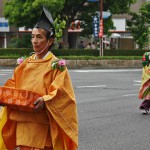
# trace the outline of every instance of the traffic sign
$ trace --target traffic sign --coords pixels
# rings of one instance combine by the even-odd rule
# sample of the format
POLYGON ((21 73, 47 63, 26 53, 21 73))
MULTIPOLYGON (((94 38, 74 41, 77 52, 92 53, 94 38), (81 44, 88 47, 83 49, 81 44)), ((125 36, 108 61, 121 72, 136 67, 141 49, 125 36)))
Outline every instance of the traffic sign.
POLYGON ((94 37, 98 37, 99 29, 99 17, 97 16, 93 16, 93 31, 94 37))
MULTIPOLYGON (((108 11, 103 11, 102 15, 103 14, 102 18, 103 17, 105 19, 109 17, 110 15, 111 17, 111 13, 108 11)), ((100 15, 100 12, 99 11, 95 12, 99 15, 100 15)))
POLYGON ((112 15, 111 14, 109 11, 108 11, 103 11, 103 18, 107 18, 112 15))
POLYGON ((9 24, 8 20, 7 20, 4 18, 0 18, 0 32, 9 32, 10 28, 9 30, 9 24))

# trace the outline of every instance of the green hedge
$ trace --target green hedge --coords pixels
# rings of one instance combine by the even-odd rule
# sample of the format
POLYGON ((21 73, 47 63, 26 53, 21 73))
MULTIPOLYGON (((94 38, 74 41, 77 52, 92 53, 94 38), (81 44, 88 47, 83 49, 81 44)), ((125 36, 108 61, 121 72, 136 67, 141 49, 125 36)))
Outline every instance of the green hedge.
POLYGON ((114 49, 110 50, 104 50, 104 56, 142 56, 145 52, 149 52, 150 50, 120 50, 122 49, 118 50, 112 50, 114 49))
POLYGON ((57 56, 99 56, 99 51, 97 50, 79 50, 81 49, 77 50, 73 49, 65 50, 54 50, 53 48, 52 52, 57 56))
POLYGON ((104 57, 96 56, 58 56, 58 58, 62 58, 68 60, 109 60, 107 59, 112 60, 112 59, 115 60, 141 60, 142 58, 142 56, 102 56, 104 57))
MULTIPOLYGON (((57 56, 99 56, 100 54, 99 50, 78 50, 71 49, 67 50, 52 50, 53 53, 57 56)), ((106 56, 142 56, 144 53, 150 51, 148 50, 115 50, 111 49, 113 50, 103 50, 103 55, 106 56)))
POLYGON ((34 51, 32 49, 20 48, 8 48, 6 49, 0 48, 0 56, 10 56, 14 55, 19 56, 26 56, 30 55, 31 51, 32 52, 34 51))
MULTIPOLYGON (((57 50, 53 49, 52 52, 57 56, 95 56, 95 57, 99 56, 99 50, 90 50, 72 49, 64 50, 66 49, 57 50)), ((103 52, 105 57, 106 56, 142 56, 144 53, 150 51, 148 50, 105 50, 103 52)), ((28 48, 10 48, 6 49, 0 48, 0 56, 29 56, 32 51, 33 53, 33 50, 28 48)))

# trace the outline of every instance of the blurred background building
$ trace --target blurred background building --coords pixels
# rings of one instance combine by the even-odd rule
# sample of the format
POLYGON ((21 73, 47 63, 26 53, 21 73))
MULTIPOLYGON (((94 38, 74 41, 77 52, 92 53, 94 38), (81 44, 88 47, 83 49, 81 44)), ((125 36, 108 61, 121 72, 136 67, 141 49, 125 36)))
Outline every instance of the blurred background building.
MULTIPOLYGON (((126 14, 122 14, 124 15, 113 15, 113 19, 114 25, 116 29, 115 30, 111 30, 112 36, 109 42, 113 43, 113 48, 116 49, 135 49, 136 47, 136 45, 133 38, 130 33, 130 32, 127 31, 127 26, 126 22, 128 18, 129 19, 131 18, 126 14)), ((6 18, 5 20, 3 12, 4 10, 4 1, 6 0, 0 0, 0 48, 7 48, 8 45, 13 37, 20 37, 20 35, 25 34, 30 32, 31 31, 27 31, 23 28, 17 28, 13 26, 9 25, 9 21, 6 18)), ((74 39, 68 38, 71 40, 73 40, 69 43, 72 43, 71 47, 76 48, 77 48, 77 42, 76 43, 72 42, 72 41, 78 41, 79 37, 79 33, 83 31, 81 30, 76 31, 78 32, 74 32, 74 31, 69 29, 68 32, 69 32, 69 36, 74 37, 74 39), (73 34, 76 36, 71 36, 73 34)), ((143 3, 150 1, 150 0, 138 0, 136 1, 138 2, 131 6, 131 10, 135 12, 137 12, 143 3)), ((149 49, 150 47, 150 46, 148 47, 149 49)), ((103 37, 105 38, 105 36, 103 37)), ((105 40, 107 39, 103 39, 105 40)))
POLYGON ((4 0, 0 0, 0 48, 7 48, 7 46, 11 39, 12 38, 15 36, 17 36, 18 32, 18 29, 16 27, 12 26, 9 25, 9 21, 8 20, 4 18, 3 12, 4 8, 4 0))
MULTIPOLYGON (((119 35, 111 39, 112 44, 114 45, 114 49, 136 49, 137 47, 135 42, 131 34, 130 33, 129 31, 128 33, 127 26, 127 20, 131 19, 130 18, 130 16, 126 14, 123 14, 119 15, 113 15, 113 19, 114 25, 116 28, 117 29, 109 31, 116 34, 119 35)), ((140 10, 141 5, 145 3, 146 2, 150 1, 150 0, 136 0, 138 1, 134 4, 130 6, 132 7, 129 9, 133 11, 131 12, 138 12, 139 8, 140 10)), ((150 46, 149 44, 147 48, 150 48, 150 46)))

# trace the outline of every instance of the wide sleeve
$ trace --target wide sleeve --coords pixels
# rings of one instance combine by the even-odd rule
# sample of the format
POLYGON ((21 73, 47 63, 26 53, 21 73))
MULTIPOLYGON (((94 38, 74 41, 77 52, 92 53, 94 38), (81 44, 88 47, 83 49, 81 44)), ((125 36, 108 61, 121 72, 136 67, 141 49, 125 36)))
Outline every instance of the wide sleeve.
POLYGON ((69 74, 67 69, 63 70, 65 71, 58 71, 58 73, 56 75, 54 80, 50 86, 48 90, 49 100, 48 99, 45 101, 48 112, 48 115, 51 116, 50 123, 51 128, 52 144, 57 143, 58 136, 56 130, 56 126, 60 128, 63 134, 62 138, 63 137, 66 137, 62 140, 65 141, 67 137, 67 141, 64 143, 68 143, 66 147, 70 150, 74 150, 77 148, 78 142, 78 126, 77 111, 77 107, 74 92, 69 74), (56 124, 54 123, 52 122, 56 122, 56 124))
POLYGON ((19 65, 14 69, 12 77, 5 82, 4 86, 11 87, 11 88, 15 88, 16 86, 16 81, 17 79, 16 74, 20 74, 21 71, 22 73, 22 68, 21 70, 22 66, 26 65, 26 64, 28 60, 27 58, 26 60, 25 60, 19 65))
POLYGON ((5 82, 4 86, 11 87, 11 88, 15 88, 15 81, 16 83, 15 78, 16 80, 15 76, 17 69, 18 71, 19 66, 17 66, 14 70, 12 77, 5 82))
POLYGON ((144 96, 146 91, 149 90, 150 84, 150 66, 145 66, 144 68, 143 66, 142 78, 142 82, 139 92, 139 97, 138 95, 139 99, 143 99, 144 97, 142 96, 144 96))
POLYGON ((15 87, 15 79, 13 74, 12 78, 8 79, 5 83, 4 86, 11 87, 13 87, 11 88, 15 87))

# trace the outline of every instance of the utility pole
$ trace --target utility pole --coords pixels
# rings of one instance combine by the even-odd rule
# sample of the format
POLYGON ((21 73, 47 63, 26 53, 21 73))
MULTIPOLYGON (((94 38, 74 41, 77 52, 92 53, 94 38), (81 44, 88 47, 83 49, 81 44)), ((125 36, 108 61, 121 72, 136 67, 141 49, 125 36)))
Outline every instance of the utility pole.
POLYGON ((98 35, 99 39, 100 53, 100 54, 98 55, 103 56, 103 0, 87 0, 89 2, 98 2, 99 1, 99 13, 100 11, 99 20, 99 34, 98 35))
POLYGON ((99 37, 100 51, 100 56, 103 56, 103 0, 99 0, 100 10, 100 14, 99 18, 100 16, 99 21, 99 37))

